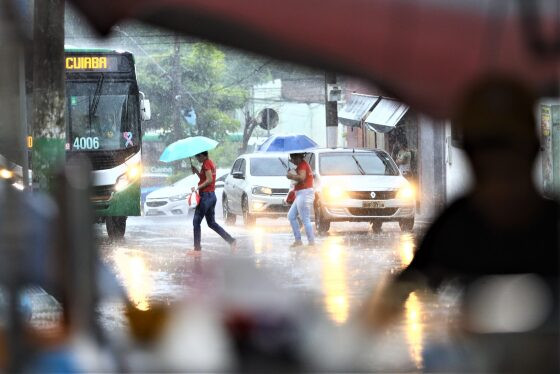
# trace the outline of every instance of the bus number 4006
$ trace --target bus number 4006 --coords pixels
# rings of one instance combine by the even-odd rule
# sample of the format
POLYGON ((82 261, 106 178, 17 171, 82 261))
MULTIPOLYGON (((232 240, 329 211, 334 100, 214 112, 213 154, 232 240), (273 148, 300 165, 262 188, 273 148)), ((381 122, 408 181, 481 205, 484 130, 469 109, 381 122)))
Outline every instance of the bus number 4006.
POLYGON ((78 137, 74 139, 73 145, 73 149, 79 150, 82 149, 99 149, 100 144, 99 143, 99 137, 78 137))

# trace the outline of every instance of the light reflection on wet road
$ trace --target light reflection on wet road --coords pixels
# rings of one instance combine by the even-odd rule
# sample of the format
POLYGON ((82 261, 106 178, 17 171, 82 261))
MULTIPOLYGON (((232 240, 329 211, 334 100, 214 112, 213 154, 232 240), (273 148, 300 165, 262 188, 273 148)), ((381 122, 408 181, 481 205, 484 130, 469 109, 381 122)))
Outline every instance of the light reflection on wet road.
MULTIPOLYGON (((359 309, 370 292, 385 276, 395 273, 410 263, 414 252, 415 234, 401 233, 397 224, 385 224, 382 234, 373 234, 365 223, 334 223, 329 236, 318 238, 316 246, 290 249, 289 245, 293 240, 287 220, 259 220, 257 227, 245 229, 241 223, 226 229, 239 241, 238 251, 233 255, 225 242, 203 224, 203 250, 200 258, 189 256, 188 252, 192 247, 192 226, 190 217, 129 217, 126 238, 121 243, 112 244, 101 239, 101 250, 106 263, 112 267, 126 290, 129 300, 140 309, 146 310, 154 303, 170 303, 180 300, 193 292, 200 270, 207 264, 234 256, 238 258, 249 259, 278 286, 312 300, 336 326, 344 325, 359 309)), ((421 295, 412 293, 406 302, 403 320, 392 332, 407 345, 411 368, 422 369, 422 354, 427 336, 438 336, 438 331, 430 330, 430 323, 446 313, 445 306, 434 304, 434 300, 424 302, 421 295)), ((98 229, 99 238, 104 235, 104 230, 98 229)), ((118 309, 105 313, 119 313, 118 309)), ((123 321, 119 317, 112 321, 123 321)))

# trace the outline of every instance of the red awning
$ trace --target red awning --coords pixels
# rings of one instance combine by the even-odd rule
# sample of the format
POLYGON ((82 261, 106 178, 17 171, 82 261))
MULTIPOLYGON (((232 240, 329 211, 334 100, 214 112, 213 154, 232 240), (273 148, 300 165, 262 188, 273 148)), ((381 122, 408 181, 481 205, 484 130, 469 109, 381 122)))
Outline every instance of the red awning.
MULTIPOLYGON (((429 0, 420 1, 400 0, 95 0, 72 0, 88 17, 100 32, 107 33, 113 25, 125 19, 137 19, 210 40, 287 60, 358 76, 368 79, 406 103, 428 114, 439 117, 451 116, 466 87, 479 77, 493 73, 502 73, 515 75, 535 88, 541 90, 557 83, 559 74, 559 57, 546 58, 532 51, 525 39, 517 12, 487 12, 489 8, 461 5, 456 2, 429 0)), ((500 0, 501 6, 512 6, 518 2, 500 0)))

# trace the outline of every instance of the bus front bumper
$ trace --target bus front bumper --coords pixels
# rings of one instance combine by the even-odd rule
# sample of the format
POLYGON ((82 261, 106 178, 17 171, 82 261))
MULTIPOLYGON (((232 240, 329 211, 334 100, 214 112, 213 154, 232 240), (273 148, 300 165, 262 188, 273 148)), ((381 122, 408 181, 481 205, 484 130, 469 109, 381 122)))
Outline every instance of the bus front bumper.
POLYGON ((139 180, 132 183, 124 189, 120 191, 114 191, 114 185, 102 186, 94 186, 91 200, 97 216, 139 216, 141 212, 140 209, 140 182, 139 180))

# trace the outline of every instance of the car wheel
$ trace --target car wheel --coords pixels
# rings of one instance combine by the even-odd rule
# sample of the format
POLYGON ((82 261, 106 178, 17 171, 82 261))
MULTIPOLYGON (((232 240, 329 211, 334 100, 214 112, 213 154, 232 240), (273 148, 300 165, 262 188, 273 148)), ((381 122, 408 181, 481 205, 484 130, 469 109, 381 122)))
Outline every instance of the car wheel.
POLYGON ((242 201, 242 208, 244 224, 246 226, 253 226, 256 222, 256 218, 252 215, 249 212, 249 207, 248 198, 245 196, 243 196, 242 201))
POLYGON ((322 213, 322 209, 320 205, 321 204, 316 204, 315 207, 315 221, 317 232, 321 235, 327 234, 330 228, 330 226, 331 222, 325 219, 324 215, 322 213))
POLYGON ((374 234, 375 233, 381 233, 382 231, 382 226, 383 222, 381 221, 377 221, 377 220, 375 221, 371 221, 371 228, 374 234))
POLYGON ((401 231, 405 232, 409 232, 413 230, 414 222, 414 218, 409 218, 411 219, 407 219, 400 221, 399 220, 399 224, 401 231))
POLYGON ((236 215, 230 212, 227 199, 227 196, 224 194, 222 198, 223 216, 224 220, 227 225, 231 225, 235 224, 236 220, 236 215))
POLYGON ((127 216, 120 216, 114 217, 108 216, 110 217, 106 217, 105 224, 106 222, 106 227, 109 238, 113 240, 118 239, 123 239, 126 229, 126 224, 127 216))

